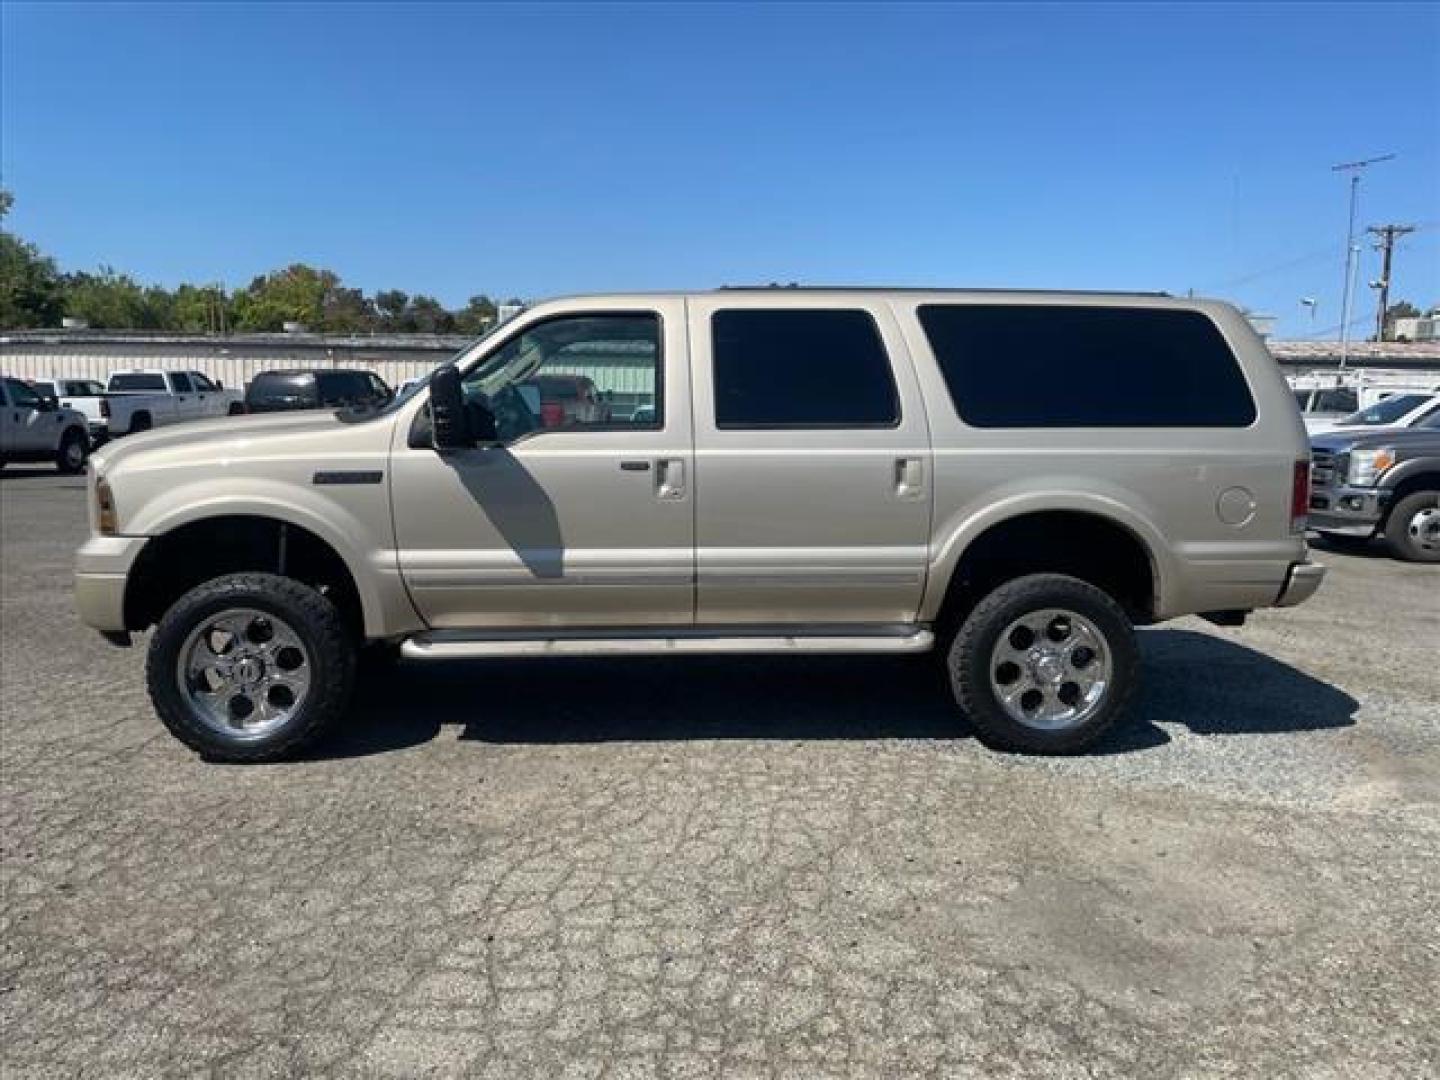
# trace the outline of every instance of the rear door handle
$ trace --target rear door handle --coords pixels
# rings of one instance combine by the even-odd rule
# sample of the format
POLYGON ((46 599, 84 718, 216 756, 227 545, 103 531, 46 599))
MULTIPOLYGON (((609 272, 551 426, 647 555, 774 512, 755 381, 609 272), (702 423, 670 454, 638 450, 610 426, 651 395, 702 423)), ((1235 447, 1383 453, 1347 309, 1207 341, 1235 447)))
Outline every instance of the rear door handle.
POLYGON ((902 499, 918 499, 924 494, 924 473, 923 460, 917 457, 903 457, 895 459, 895 494, 902 499))
POLYGON ((622 471, 635 472, 642 472, 649 471, 651 467, 651 462, 647 460, 624 460, 620 462, 620 468, 622 471))

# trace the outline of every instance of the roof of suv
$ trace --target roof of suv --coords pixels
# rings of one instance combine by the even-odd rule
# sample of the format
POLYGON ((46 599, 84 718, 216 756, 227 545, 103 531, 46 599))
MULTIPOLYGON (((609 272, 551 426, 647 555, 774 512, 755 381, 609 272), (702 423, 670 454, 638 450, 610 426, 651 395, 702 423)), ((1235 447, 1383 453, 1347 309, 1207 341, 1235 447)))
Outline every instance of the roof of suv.
POLYGON ((715 292, 780 290, 787 291, 813 292, 905 293, 976 294, 982 295, 1011 294, 1042 296, 1086 296, 1172 298, 1170 293, 1160 291, 1126 290, 1037 289, 985 287, 971 288, 909 286, 811 285, 771 283, 767 284, 745 284, 720 286, 715 292))

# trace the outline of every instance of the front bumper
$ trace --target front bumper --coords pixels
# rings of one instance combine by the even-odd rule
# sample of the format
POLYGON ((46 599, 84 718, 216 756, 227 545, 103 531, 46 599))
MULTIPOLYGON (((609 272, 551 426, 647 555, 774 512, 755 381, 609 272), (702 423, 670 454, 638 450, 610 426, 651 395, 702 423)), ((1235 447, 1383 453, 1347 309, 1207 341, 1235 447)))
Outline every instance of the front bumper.
POLYGON ((75 577, 75 602, 80 621, 108 636, 125 632, 124 603, 130 569, 147 541, 147 537, 111 536, 96 536, 92 535, 77 553, 75 577))
POLYGON ((1390 491, 1384 489, 1341 486, 1312 489, 1307 519, 1308 527, 1322 532, 1361 537, 1371 536, 1383 518, 1391 495, 1390 491))
POLYGON ((1275 602, 1275 606, 1282 607, 1295 606, 1309 599, 1319 589, 1326 573, 1326 567, 1321 564, 1308 562, 1292 563, 1287 573, 1285 581, 1275 602))

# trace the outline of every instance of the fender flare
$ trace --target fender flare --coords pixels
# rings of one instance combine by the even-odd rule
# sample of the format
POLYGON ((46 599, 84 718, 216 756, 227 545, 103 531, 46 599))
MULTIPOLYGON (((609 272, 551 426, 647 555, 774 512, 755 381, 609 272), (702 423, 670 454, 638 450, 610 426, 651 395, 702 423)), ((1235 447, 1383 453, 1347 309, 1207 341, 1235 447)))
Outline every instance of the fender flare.
POLYGON ((183 496, 192 487, 188 485, 168 494, 161 503, 144 507, 127 526, 127 531, 156 539, 184 526, 220 517, 248 517, 269 519, 304 529, 325 543, 339 556, 351 578, 360 601, 366 636, 381 634, 386 622, 387 604, 377 585, 376 569, 345 535, 361 536, 365 531, 360 522, 338 507, 326 505, 336 520, 330 520, 307 505, 303 499, 296 499, 287 487, 270 485, 265 491, 188 500, 183 496))
POLYGON ((955 570, 973 543, 991 528, 1032 514, 1063 512, 1087 514, 1127 531, 1139 544, 1149 561, 1155 616, 1165 612, 1178 578, 1165 537, 1149 518, 1116 494, 1083 490, 1087 482, 1076 477, 1072 486, 1041 489, 1031 488, 990 493, 961 510, 937 531, 921 613, 922 622, 936 619, 946 598, 955 570))

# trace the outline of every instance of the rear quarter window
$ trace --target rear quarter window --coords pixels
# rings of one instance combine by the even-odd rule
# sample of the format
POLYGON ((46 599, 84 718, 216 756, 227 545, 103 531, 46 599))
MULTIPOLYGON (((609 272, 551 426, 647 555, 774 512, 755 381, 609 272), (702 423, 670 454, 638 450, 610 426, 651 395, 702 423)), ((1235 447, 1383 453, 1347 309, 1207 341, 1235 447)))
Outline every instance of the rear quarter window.
POLYGON ((110 377, 109 384, 109 389, 113 391, 121 391, 166 392, 167 388, 164 375, 159 373, 136 373, 134 374, 117 374, 110 377))
POLYGON ((1167 309, 1041 305, 987 305, 937 304, 921 306, 919 317, 959 417, 970 426, 988 428, 1125 427, 1248 427, 1256 418, 1255 404, 1237 360, 1215 324, 1201 312, 1167 309))

